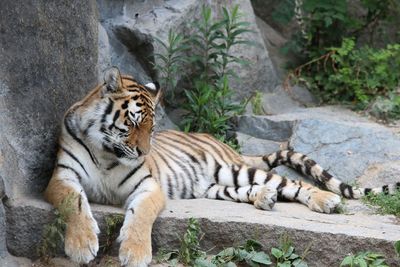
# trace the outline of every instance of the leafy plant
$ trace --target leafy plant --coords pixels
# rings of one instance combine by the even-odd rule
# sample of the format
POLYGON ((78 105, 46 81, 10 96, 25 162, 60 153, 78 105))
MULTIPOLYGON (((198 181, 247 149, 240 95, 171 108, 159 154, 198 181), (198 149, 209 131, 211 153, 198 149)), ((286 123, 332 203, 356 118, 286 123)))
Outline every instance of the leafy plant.
POLYGON ((70 215, 75 211, 74 203, 79 196, 78 194, 72 193, 65 197, 54 212, 55 217, 53 221, 45 226, 42 235, 42 240, 40 245, 37 250, 38 254, 42 260, 47 261, 49 258, 54 257, 58 249, 60 248, 64 241, 64 237, 67 224, 67 220, 70 215))
POLYGON ((299 267, 304 267, 308 266, 304 259, 295 253, 295 249, 292 245, 292 243, 288 236, 284 235, 281 239, 280 246, 277 248, 273 248, 271 249, 271 253, 277 265, 277 267, 292 267, 290 266, 299 267))
POLYGON ((383 256, 379 254, 371 252, 360 252, 355 255, 351 254, 350 255, 345 257, 342 262, 340 266, 340 267, 344 266, 357 267, 389 267, 385 262, 385 260, 383 256))
POLYGON ((181 126, 187 131, 207 132, 225 140, 229 143, 230 139, 226 137, 226 132, 230 127, 228 122, 234 114, 240 113, 244 109, 243 105, 234 103, 232 99, 233 93, 228 81, 238 75, 229 67, 233 64, 247 64, 243 60, 231 53, 232 47, 239 45, 248 45, 253 43, 243 38, 244 33, 251 32, 249 23, 240 20, 241 16, 238 6, 233 7, 230 11, 225 8, 221 10, 222 18, 215 20, 210 7, 203 6, 200 18, 193 23, 193 30, 187 38, 169 31, 168 45, 159 40, 166 53, 156 55, 164 63, 157 67, 162 77, 163 83, 167 85, 170 91, 174 91, 177 84, 178 75, 183 72, 183 63, 187 63, 186 68, 192 77, 187 82, 187 88, 184 92, 184 103, 183 107, 186 111, 181 126), (191 55, 185 58, 185 54, 191 55))
POLYGON ((400 217, 400 191, 397 191, 395 194, 391 195, 385 195, 384 193, 378 194, 369 194, 365 197, 363 199, 365 202, 371 205, 377 206, 379 208, 379 212, 383 214, 392 214, 398 217, 400 217))
POLYGON ((164 54, 158 53, 154 53, 155 57, 159 59, 159 63, 154 65, 154 67, 160 74, 161 81, 161 86, 166 92, 166 98, 168 103, 172 104, 175 97, 175 89, 177 85, 177 77, 183 73, 184 67, 187 62, 187 58, 184 53, 190 48, 188 44, 187 39, 181 34, 175 33, 171 28, 168 33, 168 39, 166 44, 161 39, 157 38, 155 40, 161 45, 164 50, 164 54))

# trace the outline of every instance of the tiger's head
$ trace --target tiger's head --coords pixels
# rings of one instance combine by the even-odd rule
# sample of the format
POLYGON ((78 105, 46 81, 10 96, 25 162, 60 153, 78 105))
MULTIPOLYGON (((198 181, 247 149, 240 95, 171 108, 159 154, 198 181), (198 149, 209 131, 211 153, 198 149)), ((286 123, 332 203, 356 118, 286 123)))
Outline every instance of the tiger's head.
POLYGON ((161 94, 158 83, 149 83, 145 85, 139 84, 136 80, 129 76, 125 76, 121 75, 118 69, 114 67, 105 72, 104 79, 104 83, 100 85, 82 101, 83 113, 82 124, 85 125, 80 127, 86 138, 97 148, 115 155, 120 161, 133 160, 145 155, 149 153, 151 146, 151 139, 155 123, 155 109, 161 94))

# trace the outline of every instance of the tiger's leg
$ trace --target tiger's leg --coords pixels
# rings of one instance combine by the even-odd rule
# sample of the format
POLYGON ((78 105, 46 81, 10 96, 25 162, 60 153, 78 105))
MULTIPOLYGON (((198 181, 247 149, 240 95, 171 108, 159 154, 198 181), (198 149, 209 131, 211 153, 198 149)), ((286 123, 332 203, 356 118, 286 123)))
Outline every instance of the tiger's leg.
POLYGON ((99 248, 97 234, 100 232, 97 223, 93 217, 87 198, 79 182, 79 176, 71 169, 58 167, 55 172, 45 192, 45 198, 62 212, 65 212, 67 226, 65 236, 65 252, 74 262, 81 263, 88 263, 95 258, 99 248))
MULTIPOLYGON (((244 165, 237 165, 236 164, 223 166, 219 165, 216 170, 214 176, 216 182, 214 188, 212 185, 207 192, 210 198, 230 199, 229 194, 234 189, 247 188, 245 186, 264 186, 271 190, 276 190, 278 199, 281 199, 300 202, 308 206, 311 210, 320 212, 331 213, 339 205, 341 200, 339 195, 326 191, 320 189, 307 183, 288 179, 279 175, 264 171, 264 170, 244 165), (228 188, 232 187, 233 189, 225 190, 224 186, 228 188), (223 187, 218 187, 219 184, 223 187)), ((248 198, 248 202, 253 203, 254 199, 248 198)), ((235 201, 240 199, 236 198, 231 199, 235 201)))
POLYGON ((226 200, 238 202, 252 203, 257 208, 265 210, 271 210, 275 204, 277 200, 277 191, 269 188, 263 185, 250 185, 239 187, 226 186, 217 184, 211 184, 208 190, 206 197, 210 199, 226 200))
POLYGON ((148 266, 152 258, 151 233, 153 224, 158 215, 164 207, 165 203, 165 197, 158 183, 152 178, 150 177, 143 180, 135 187, 133 192, 129 196, 125 204, 126 212, 124 222, 117 241, 121 242, 119 253, 119 257, 122 266, 135 267, 143 267, 148 266))

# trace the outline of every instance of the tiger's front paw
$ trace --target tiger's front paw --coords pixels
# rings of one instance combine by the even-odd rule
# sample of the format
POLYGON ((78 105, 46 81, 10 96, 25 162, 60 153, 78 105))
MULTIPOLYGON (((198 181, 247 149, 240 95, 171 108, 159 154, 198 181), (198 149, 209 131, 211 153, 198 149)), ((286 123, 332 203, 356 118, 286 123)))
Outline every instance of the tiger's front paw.
POLYGON ((121 242, 119 253, 119 258, 122 266, 131 267, 146 267, 150 264, 152 257, 152 251, 151 244, 150 240, 142 240, 139 238, 127 238, 121 242))
POLYGON ((79 214, 70 218, 67 226, 65 238, 65 253, 70 257, 72 261, 79 263, 83 263, 87 264, 96 257, 99 247, 97 234, 100 232, 97 223, 92 216, 79 214))
POLYGON ((312 192, 308 203, 308 207, 312 210, 317 212, 326 213, 333 213, 336 208, 340 205, 341 201, 341 200, 340 196, 334 193, 326 191, 321 190, 317 190, 319 191, 312 192))

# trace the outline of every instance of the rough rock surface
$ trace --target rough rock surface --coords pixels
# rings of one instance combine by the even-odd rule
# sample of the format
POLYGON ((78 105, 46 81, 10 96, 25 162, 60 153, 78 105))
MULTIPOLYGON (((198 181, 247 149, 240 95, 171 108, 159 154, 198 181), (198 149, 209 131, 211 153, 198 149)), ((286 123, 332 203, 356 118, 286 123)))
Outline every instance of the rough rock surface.
MULTIPOLYGON (((289 146, 295 150, 308 155, 340 179, 347 182, 353 181, 359 178, 361 185, 375 186, 399 181, 400 170, 398 166, 400 159, 400 137, 393 130, 369 121, 349 111, 330 107, 318 108, 303 109, 296 112, 270 116, 243 116, 238 119, 238 131, 259 138, 275 141, 289 141, 289 146)), ((243 148, 247 149, 248 144, 244 143, 243 148)))
MULTIPOLYGON (((175 32, 189 32, 193 27, 189 24, 195 18, 199 17, 202 5, 207 1, 196 1, 192 0, 186 1, 171 0, 166 2, 157 0, 145 1, 110 1, 98 0, 101 19, 99 45, 100 49, 99 70, 101 71, 110 65, 118 65, 123 72, 134 74, 139 82, 146 82, 157 77, 152 70, 152 65, 155 61, 154 52, 162 52, 160 47, 154 40, 154 36, 166 42, 169 28, 173 28, 175 32)), ((249 95, 252 90, 271 91, 277 85, 278 81, 275 70, 271 62, 260 33, 255 22, 255 16, 250 1, 224 1, 212 2, 213 8, 216 15, 224 5, 229 9, 236 4, 240 4, 240 9, 243 14, 242 20, 252 22, 252 33, 248 33, 247 37, 258 45, 247 47, 237 46, 231 51, 241 58, 253 62, 248 67, 236 68, 240 79, 234 79, 231 84, 239 96, 249 95)))
POLYGON ((12 189, 13 193, 37 193, 41 191, 47 182, 53 166, 55 147, 60 120, 68 107, 86 93, 87 89, 95 85, 96 79, 96 69, 97 49, 93 49, 97 44, 97 11, 95 1, 63 1, 51 2, 38 0, 32 1, 28 5, 25 1, 5 0, 1 2, 0 17, 1 28, 0 35, 0 126, 0 174, 5 180, 7 193, 12 189))
MULTIPOLYGON (((310 266, 338 266, 342 258, 350 252, 370 250, 383 253, 386 257, 390 266, 395 266, 396 257, 393 248, 393 243, 400 238, 400 225, 396 223, 393 216, 366 215, 357 211, 350 215, 336 214, 332 215, 322 214, 309 211, 307 207, 296 203, 278 203, 273 211, 264 211, 255 209, 252 205, 234 202, 201 199, 199 200, 172 200, 167 202, 167 206, 155 223, 153 230, 153 243, 155 251, 160 248, 171 249, 179 247, 179 236, 183 235, 190 217, 198 218, 202 229, 205 234, 202 243, 202 248, 216 251, 229 246, 242 244, 246 239, 256 239, 265 245, 264 250, 269 251, 272 246, 277 246, 281 236, 285 233, 290 236, 297 250, 300 254, 311 244, 311 250, 307 257, 310 266)), ((27 199, 11 203, 12 207, 15 211, 8 220, 12 228, 8 234, 14 236, 10 240, 9 248, 18 255, 35 257, 34 250, 39 241, 39 235, 44 223, 48 223, 52 217, 51 206, 39 200, 31 199, 27 199)), ((105 230, 104 218, 113 214, 122 214, 122 209, 109 206, 91 205, 103 234, 105 230)))

